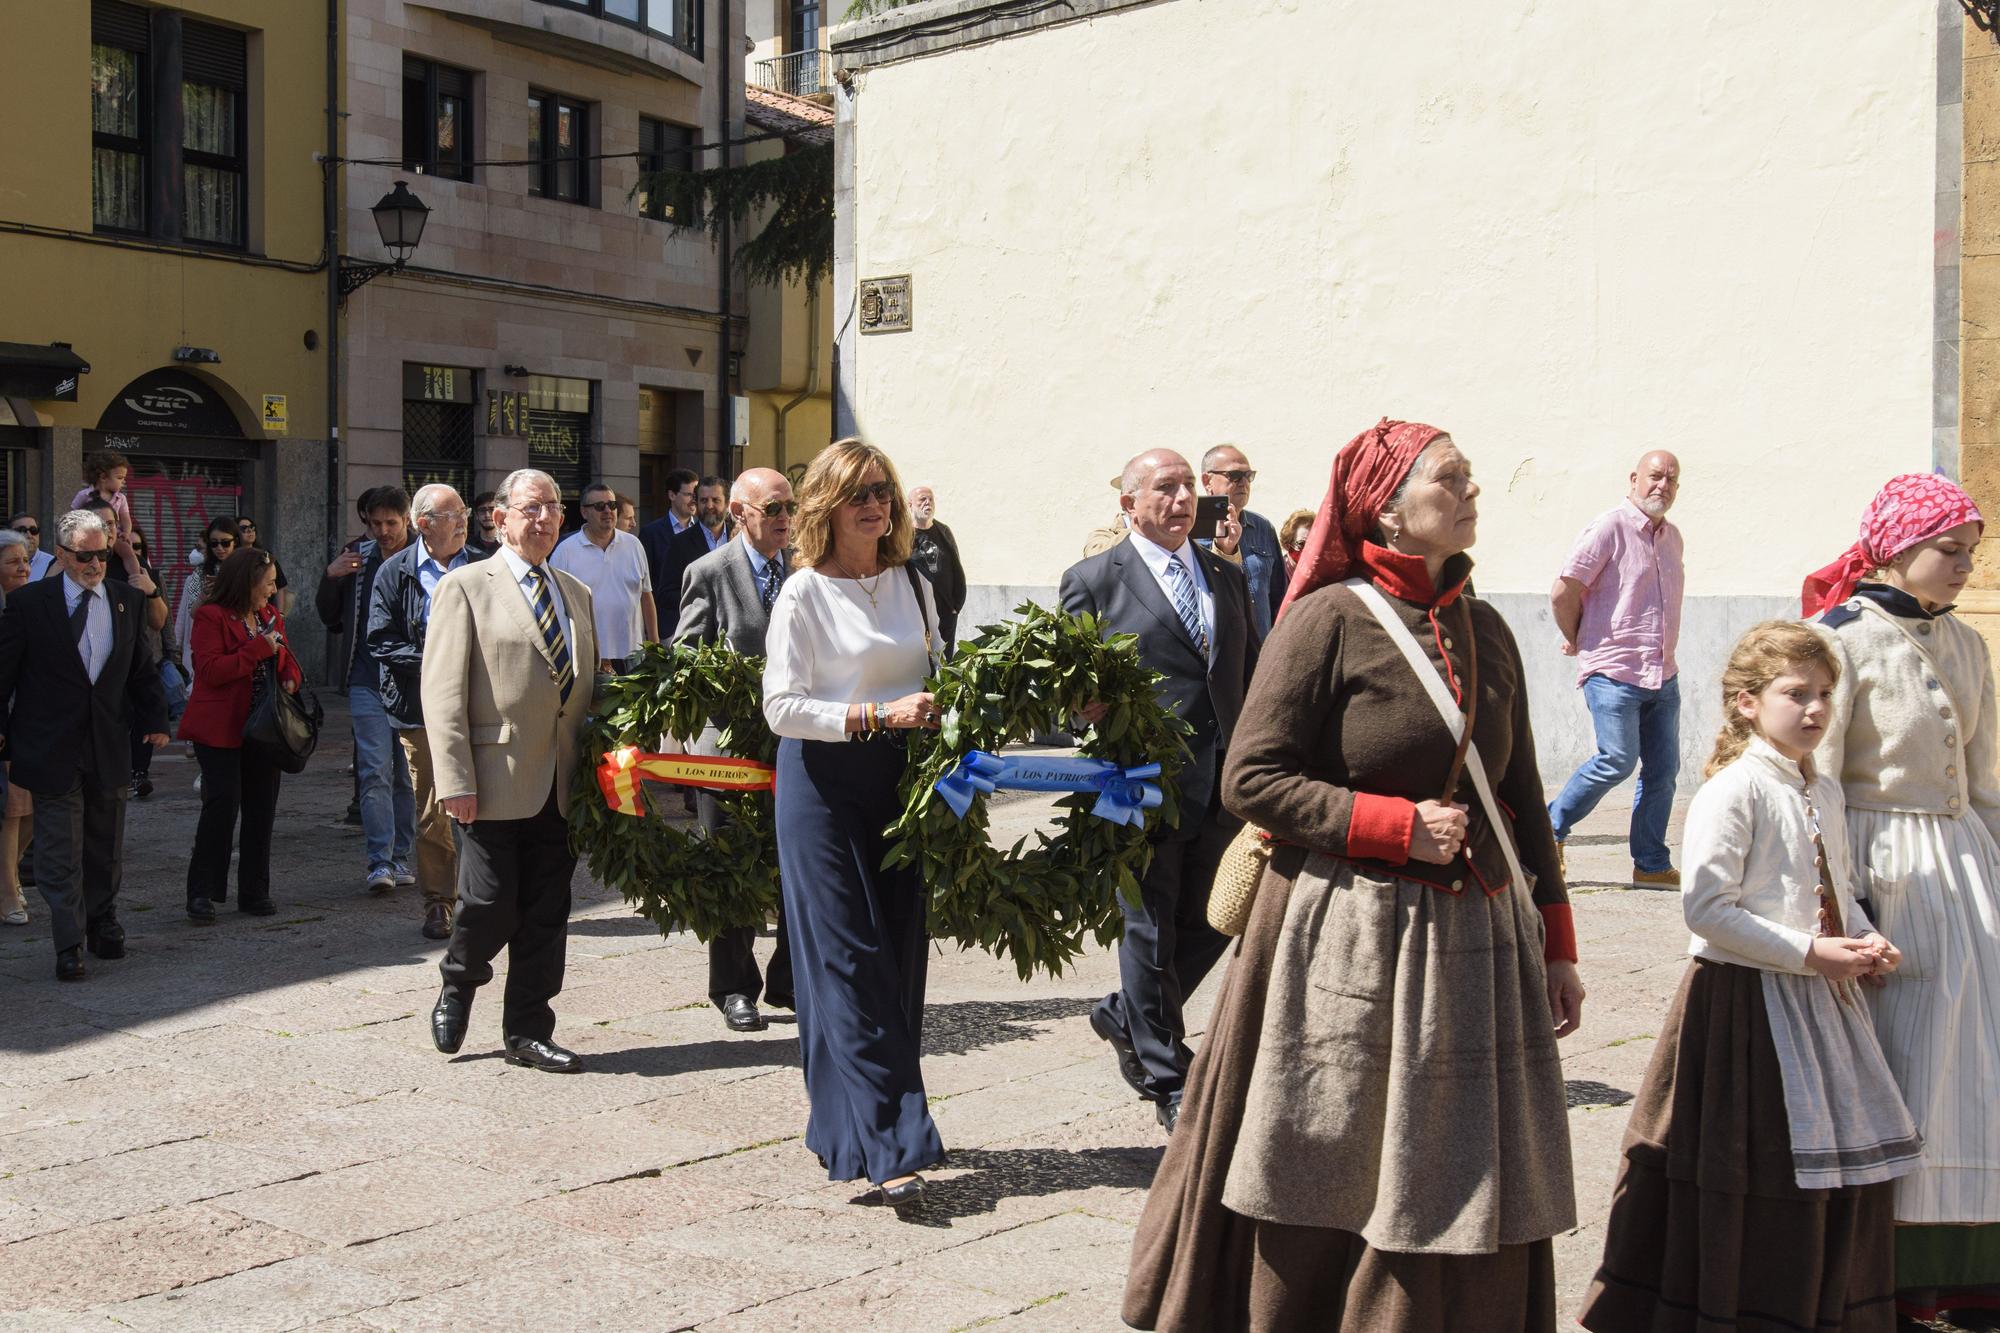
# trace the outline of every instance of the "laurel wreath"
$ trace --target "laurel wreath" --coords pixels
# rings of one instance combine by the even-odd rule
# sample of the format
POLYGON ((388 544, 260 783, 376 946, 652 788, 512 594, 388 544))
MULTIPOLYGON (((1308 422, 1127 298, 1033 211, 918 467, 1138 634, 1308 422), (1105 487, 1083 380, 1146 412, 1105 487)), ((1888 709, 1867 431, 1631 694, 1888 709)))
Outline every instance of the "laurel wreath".
POLYGON ((1057 977, 1091 939, 1108 946, 1120 931, 1119 896, 1138 902, 1140 881, 1154 853, 1146 830, 1179 822, 1174 776, 1186 755, 1186 726, 1159 704, 1153 688, 1158 675, 1141 664, 1133 634, 1103 639, 1100 621, 1024 603, 1009 623, 985 627, 940 668, 929 684, 944 718, 937 733, 911 733, 911 760, 902 785, 903 813, 890 827, 887 867, 916 865, 930 891, 930 934, 1012 960, 1023 981, 1042 971, 1057 977), (932 788, 970 750, 994 751, 1076 726, 1072 712, 1095 700, 1110 705, 1105 718, 1079 735, 1079 754, 1125 766, 1160 763, 1163 801, 1140 829, 1091 816, 1094 794, 1067 795, 1056 802, 1063 813, 1055 836, 1038 831, 1002 853, 989 840, 986 798, 980 797, 961 821, 932 788))
POLYGON ((597 880, 613 889, 665 934, 684 928, 706 943, 730 928, 762 925, 779 902, 779 876, 771 802, 764 793, 714 793, 727 817, 719 830, 685 829, 650 811, 637 818, 610 810, 597 784, 596 767, 608 751, 630 745, 657 751, 663 738, 697 736, 712 718, 721 722, 720 747, 724 754, 771 764, 777 747, 762 712, 762 658, 739 655, 721 644, 669 646, 650 642, 628 661, 626 674, 597 680, 593 716, 586 725, 571 801, 570 840, 597 880))

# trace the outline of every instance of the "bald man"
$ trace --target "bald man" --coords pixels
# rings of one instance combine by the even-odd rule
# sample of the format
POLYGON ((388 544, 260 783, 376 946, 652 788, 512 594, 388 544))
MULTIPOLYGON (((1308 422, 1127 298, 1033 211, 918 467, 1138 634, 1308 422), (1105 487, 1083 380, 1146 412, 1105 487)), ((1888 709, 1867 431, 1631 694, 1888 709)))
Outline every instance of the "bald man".
POLYGON ((1571 777, 1549 809, 1560 854, 1566 836, 1611 789, 1638 772, 1629 833, 1633 885, 1678 889, 1681 877, 1672 864, 1666 838, 1679 769, 1679 695, 1675 655, 1685 581, 1681 532, 1665 518, 1677 497, 1681 465, 1671 452, 1646 453, 1630 475, 1627 498, 1592 522, 1578 538, 1550 594, 1563 653, 1578 658, 1578 681, 1593 720, 1597 751, 1571 777))
POLYGON ((1218 863, 1241 823, 1220 805, 1221 768, 1258 654, 1248 586, 1241 568, 1190 541, 1197 491, 1196 475, 1186 459, 1171 450, 1155 450, 1130 460, 1120 478, 1120 502, 1129 530, 1124 540, 1066 570, 1059 591, 1065 612, 1097 615, 1105 635, 1135 634, 1141 663, 1161 675, 1155 689, 1159 702, 1190 727, 1189 758, 1177 776, 1179 823, 1172 829, 1148 823, 1156 853, 1141 883, 1141 903, 1123 902, 1124 928, 1119 950, 1120 988, 1103 998, 1090 1015, 1093 1030, 1117 1052, 1121 1074, 1134 1091, 1153 1104, 1161 1127, 1173 1133, 1191 1053, 1185 1042, 1184 1002, 1221 956, 1228 940, 1207 923, 1205 911, 1218 863))
MULTIPOLYGON (((691 562, 682 578, 673 643, 722 643, 741 655, 764 656, 770 609, 788 572, 787 553, 796 506, 789 480, 781 472, 757 467, 739 475, 729 492, 728 509, 738 536, 691 562)), ((775 1007, 793 1007, 789 946, 781 914, 768 979, 760 975, 754 954, 755 926, 728 931, 710 943, 709 992, 731 1031, 757 1031, 767 1026, 756 1005, 761 994, 775 1007)), ((697 814, 704 829, 716 829, 725 820, 720 803, 711 792, 697 795, 697 814)), ((720 727, 712 721, 692 748, 698 753, 719 755, 720 727)))

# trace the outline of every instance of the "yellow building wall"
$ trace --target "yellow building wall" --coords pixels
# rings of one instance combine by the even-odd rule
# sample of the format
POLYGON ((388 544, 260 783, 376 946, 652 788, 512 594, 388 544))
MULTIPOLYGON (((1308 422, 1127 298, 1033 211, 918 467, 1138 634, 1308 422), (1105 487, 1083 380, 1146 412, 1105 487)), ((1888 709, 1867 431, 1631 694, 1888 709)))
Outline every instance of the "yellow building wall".
MULTIPOLYGON (((248 29, 249 248, 227 259, 93 243, 91 234, 90 5, 83 0, 7 5, 0 60, 0 175, 0 269, 6 292, 0 303, 0 342, 69 342, 94 368, 81 380, 77 403, 38 403, 58 426, 95 427, 102 411, 132 378, 173 363, 174 347, 192 345, 217 350, 221 364, 189 368, 226 389, 240 415, 264 394, 286 395, 290 438, 324 438, 326 387, 325 275, 231 262, 241 258, 266 259, 316 269, 322 252, 321 172, 313 157, 324 148, 325 12, 320 4, 250 0, 186 0, 174 6, 188 17, 248 29), (24 234, 23 227, 84 235, 24 234), (308 329, 316 333, 317 351, 304 346, 308 329)), ((256 435, 254 414, 243 419, 256 435)))
MULTIPOLYGON (((1959 219, 1960 253, 1959 404, 1960 480, 1992 523, 2000 520, 2000 42, 1968 21, 1963 28, 1963 145, 1962 211, 1959 219)), ((1959 601, 1962 616, 2000 651, 2000 538, 1983 543, 1971 584, 1959 601)))

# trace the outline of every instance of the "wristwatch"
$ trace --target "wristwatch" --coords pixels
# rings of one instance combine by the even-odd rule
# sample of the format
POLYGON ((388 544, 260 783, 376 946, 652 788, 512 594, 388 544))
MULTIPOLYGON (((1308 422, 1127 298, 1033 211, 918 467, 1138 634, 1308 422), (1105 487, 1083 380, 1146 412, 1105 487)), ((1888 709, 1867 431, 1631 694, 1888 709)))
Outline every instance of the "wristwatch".
POLYGON ((158 599, 164 601, 164 595, 161 589, 156 583, 152 590, 146 594, 149 599, 158 599))

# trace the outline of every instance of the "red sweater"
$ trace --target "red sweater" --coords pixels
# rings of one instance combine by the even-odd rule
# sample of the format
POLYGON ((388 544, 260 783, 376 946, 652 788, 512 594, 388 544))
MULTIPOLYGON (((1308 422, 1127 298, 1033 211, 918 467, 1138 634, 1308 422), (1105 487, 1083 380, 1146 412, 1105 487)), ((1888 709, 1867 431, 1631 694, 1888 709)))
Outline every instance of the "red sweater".
MULTIPOLYGON (((296 684, 302 682, 302 673, 289 650, 247 630, 239 616, 215 605, 205 605, 195 612, 190 635, 194 682, 178 733, 181 739, 216 748, 239 748, 252 699, 255 675, 263 662, 277 653, 279 678, 296 684)), ((259 614, 259 626, 275 625, 283 636, 283 617, 269 605, 259 614)))

